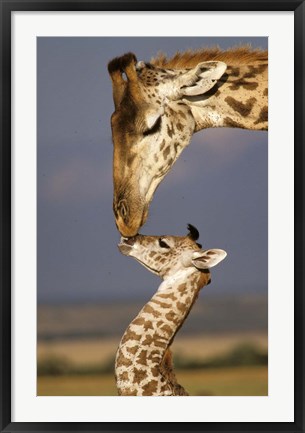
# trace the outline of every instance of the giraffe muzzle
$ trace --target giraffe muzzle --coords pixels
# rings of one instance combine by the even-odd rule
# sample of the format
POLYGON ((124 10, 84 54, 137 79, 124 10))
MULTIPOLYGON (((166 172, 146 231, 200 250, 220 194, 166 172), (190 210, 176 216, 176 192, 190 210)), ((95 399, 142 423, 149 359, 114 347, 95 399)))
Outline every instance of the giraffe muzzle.
POLYGON ((120 242, 118 245, 118 247, 121 253, 125 255, 129 255, 130 251, 134 248, 133 247, 136 240, 136 236, 128 238, 122 237, 121 236, 120 242))

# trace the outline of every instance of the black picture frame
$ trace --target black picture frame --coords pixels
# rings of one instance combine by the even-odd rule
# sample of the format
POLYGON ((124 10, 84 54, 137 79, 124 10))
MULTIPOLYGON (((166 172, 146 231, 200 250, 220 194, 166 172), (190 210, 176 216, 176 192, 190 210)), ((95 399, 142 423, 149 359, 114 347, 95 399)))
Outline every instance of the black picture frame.
POLYGON ((254 1, 228 0, 216 0, 212 1, 192 0, 187 2, 179 0, 168 1, 156 0, 154 2, 142 0, 116 0, 68 1, 22 0, 18 1, 0 0, 1 56, 1 118, 0 122, 1 138, 1 194, 1 212, 0 216, 1 256, 0 266, 1 286, 0 304, 1 314, 1 369, 0 410, 1 432, 47 432, 142 431, 202 431, 277 432, 281 431, 294 432, 304 432, 304 299, 303 295, 304 279, 304 202, 303 198, 304 188, 304 96, 305 58, 304 54, 305 26, 305 1, 258 0, 254 1), (111 11, 109 10, 124 11, 261 11, 293 11, 295 27, 294 33, 295 81, 294 101, 295 113, 294 142, 295 186, 295 300, 294 305, 295 317, 294 321, 295 329, 294 339, 295 347, 295 377, 294 381, 295 405, 295 421, 290 423, 264 423, 260 422, 244 423, 140 423, 112 423, 34 422, 11 422, 11 246, 11 78, 11 13, 17 11, 111 11))

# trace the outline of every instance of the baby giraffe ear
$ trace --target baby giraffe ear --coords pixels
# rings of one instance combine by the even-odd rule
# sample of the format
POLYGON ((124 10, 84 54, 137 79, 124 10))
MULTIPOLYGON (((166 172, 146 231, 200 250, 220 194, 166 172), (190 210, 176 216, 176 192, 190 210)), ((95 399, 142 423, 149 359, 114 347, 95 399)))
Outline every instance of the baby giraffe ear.
POLYGON ((194 253, 193 259, 192 260, 192 264, 198 269, 207 269, 215 266, 223 260, 227 255, 227 254, 224 250, 218 249, 211 249, 209 250, 203 251, 199 253, 194 253))

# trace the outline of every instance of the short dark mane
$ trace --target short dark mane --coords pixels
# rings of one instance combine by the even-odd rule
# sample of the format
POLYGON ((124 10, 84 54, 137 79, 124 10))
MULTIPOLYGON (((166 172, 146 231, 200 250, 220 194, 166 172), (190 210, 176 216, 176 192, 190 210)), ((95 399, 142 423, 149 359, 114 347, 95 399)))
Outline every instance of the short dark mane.
POLYGON ((268 50, 254 49, 247 45, 245 46, 234 47, 227 50, 221 50, 217 45, 216 47, 204 48, 196 50, 191 49, 184 52, 177 52, 173 57, 169 58, 162 52, 158 53, 156 57, 152 58, 151 63, 156 66, 161 67, 179 69, 196 66, 199 63, 205 61, 217 60, 222 61, 230 65, 243 65, 252 64, 258 62, 268 62, 268 50))

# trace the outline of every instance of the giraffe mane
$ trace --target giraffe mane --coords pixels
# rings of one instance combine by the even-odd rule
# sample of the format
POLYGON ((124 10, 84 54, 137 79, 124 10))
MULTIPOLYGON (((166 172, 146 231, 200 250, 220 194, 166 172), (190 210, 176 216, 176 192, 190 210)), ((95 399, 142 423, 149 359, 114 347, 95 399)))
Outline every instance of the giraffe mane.
POLYGON ((268 50, 264 50, 257 48, 253 49, 250 45, 244 45, 242 46, 233 47, 227 50, 222 50, 217 46, 207 48, 203 48, 195 50, 190 49, 183 52, 177 52, 174 56, 167 58, 166 54, 159 52, 156 57, 151 58, 151 63, 157 67, 174 68, 181 69, 195 66, 199 63, 205 61, 217 60, 222 61, 230 65, 246 65, 258 61, 268 61, 268 50))

